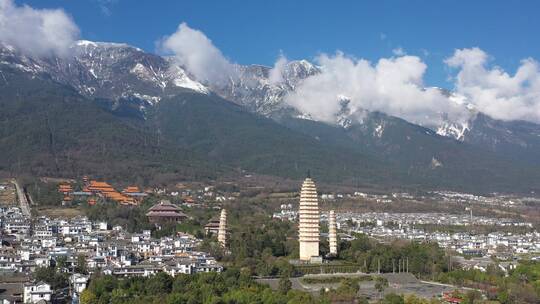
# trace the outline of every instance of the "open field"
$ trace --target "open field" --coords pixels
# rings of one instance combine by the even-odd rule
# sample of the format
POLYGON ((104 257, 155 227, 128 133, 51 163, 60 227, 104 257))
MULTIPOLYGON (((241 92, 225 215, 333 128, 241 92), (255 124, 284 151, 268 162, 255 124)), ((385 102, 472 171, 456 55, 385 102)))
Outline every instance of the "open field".
POLYGON ((0 206, 16 206, 17 204, 16 190, 14 186, 10 181, 4 180, 0 180, 0 206))
POLYGON ((36 215, 41 216, 45 216, 53 218, 72 218, 81 215, 83 215, 83 211, 77 208, 55 207, 40 207, 32 209, 34 210, 36 215))
POLYGON ((46 177, 41 177, 40 180, 45 183, 56 183, 54 184, 63 183, 74 183, 77 181, 74 179, 68 178, 64 178, 46 177))

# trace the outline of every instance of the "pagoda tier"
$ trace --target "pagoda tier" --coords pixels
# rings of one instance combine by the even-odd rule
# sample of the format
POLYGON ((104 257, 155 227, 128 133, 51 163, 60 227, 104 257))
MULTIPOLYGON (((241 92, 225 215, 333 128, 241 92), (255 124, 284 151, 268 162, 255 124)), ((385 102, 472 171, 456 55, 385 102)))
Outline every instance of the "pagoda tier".
POLYGON ((311 178, 306 178, 301 188, 299 210, 299 230, 300 252, 300 259, 308 261, 315 256, 319 256, 319 239, 320 235, 319 230, 319 215, 317 191, 315 184, 311 178))
POLYGON ((328 221, 329 223, 329 247, 330 251, 329 253, 334 256, 337 256, 338 241, 337 236, 337 229, 336 218, 334 210, 330 210, 329 215, 328 221))
POLYGON ((221 212, 219 224, 218 236, 218 240, 220 244, 224 247, 226 247, 226 243, 227 239, 226 237, 227 229, 227 213, 226 209, 222 209, 221 212))

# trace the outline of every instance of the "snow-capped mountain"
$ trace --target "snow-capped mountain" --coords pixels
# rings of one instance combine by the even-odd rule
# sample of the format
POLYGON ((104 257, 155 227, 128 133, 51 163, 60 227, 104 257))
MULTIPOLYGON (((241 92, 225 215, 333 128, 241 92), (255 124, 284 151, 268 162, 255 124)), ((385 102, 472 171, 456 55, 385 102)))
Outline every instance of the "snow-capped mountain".
MULTIPOLYGON (((270 117, 284 113, 298 117, 312 119, 308 114, 299 112, 295 109, 285 104, 284 99, 286 95, 294 90, 301 81, 320 72, 320 68, 305 60, 287 62, 279 72, 279 81, 272 79, 272 68, 259 65, 235 65, 235 74, 225 86, 199 82, 171 57, 162 57, 125 44, 98 42, 82 40, 77 42, 71 47, 72 51, 69 57, 32 58, 22 55, 13 48, 6 46, 0 49, 0 64, 9 65, 34 75, 45 74, 56 81, 70 86, 86 97, 109 100, 116 102, 127 100, 138 105, 141 109, 157 103, 164 97, 174 95, 180 89, 188 89, 207 94, 213 92, 258 114, 270 117)), ((442 136, 463 140, 469 129, 470 122, 456 122, 445 120, 439 126, 427 126, 442 136)), ((348 107, 347 97, 340 97, 341 110, 336 115, 335 124, 347 128, 356 123, 361 123, 365 113, 352 112, 348 107)), ((443 91, 458 103, 468 107, 466 101, 450 92, 443 91)))
MULTIPOLYGON (((82 144, 82 139, 73 140, 73 134, 85 134, 90 140, 67 154, 69 158, 102 142, 117 149, 118 137, 128 140, 125 148, 129 151, 140 148, 151 162, 159 162, 161 149, 167 149, 174 159, 179 147, 227 164, 232 168, 240 167, 268 174, 294 169, 295 174, 324 164, 323 172, 334 170, 336 180, 361 174, 377 176, 376 180, 395 180, 393 175, 398 174, 407 182, 414 176, 419 182, 432 181, 433 177, 445 182, 452 181, 471 186, 486 174, 503 184, 511 180, 513 187, 524 168, 533 171, 540 165, 540 124, 498 121, 476 111, 463 96, 445 91, 455 104, 469 110, 470 120, 454 121, 441 112, 442 124, 433 126, 423 126, 383 113, 353 108, 348 96, 336 96, 340 106, 333 123, 322 122, 287 105, 283 99, 305 79, 320 72, 320 68, 304 60, 288 62, 279 69, 281 77, 275 77, 276 69, 258 65, 235 65, 236 75, 224 86, 199 81, 173 58, 158 56, 125 44, 79 41, 73 45, 71 55, 67 57, 31 58, 8 46, 0 46, 0 85, 4 104, 12 105, 1 109, 11 111, 20 120, 26 119, 26 113, 32 114, 28 124, 13 124, 9 113, 1 120, 4 139, 12 133, 21 134, 3 148, 24 147, 22 140, 44 139, 42 149, 28 154, 28 160, 47 165, 36 153, 44 151, 53 154, 65 148, 61 143, 82 144), (41 115, 48 105, 42 102, 50 103, 57 127, 41 130, 37 127, 49 123, 49 117, 41 115), (59 139, 51 135, 60 136, 55 130, 69 130, 59 139), (102 138, 117 128, 119 133, 115 136, 102 138), (91 110, 98 120, 85 116, 91 110), (132 143, 130 135, 139 132, 132 143), (372 171, 364 171, 372 165, 372 171), (76 126, 71 133, 70 125, 76 126), (27 102, 30 107, 22 107, 27 102)), ((90 153, 93 158, 99 151, 101 157, 107 157, 106 149, 90 153)), ((494 189, 491 180, 485 180, 486 189, 494 189)), ((11 149, 3 154, 17 155, 11 149)))
POLYGON ((114 101, 133 98, 143 101, 151 105, 159 101, 163 96, 172 95, 179 89, 190 89, 202 93, 209 93, 208 88, 191 78, 186 71, 174 64, 170 59, 147 53, 140 49, 125 44, 83 41, 77 41, 71 48, 70 56, 63 58, 56 57, 40 58, 32 58, 21 54, 9 46, 0 49, 0 64, 10 66, 31 73, 34 77, 44 74, 58 82, 71 86, 85 97, 107 99, 114 101))
POLYGON ((469 113, 468 118, 463 118, 460 120, 452 120, 447 117, 446 113, 441 113, 442 120, 440 124, 436 126, 427 126, 436 131, 437 135, 453 138, 460 141, 464 141, 467 134, 471 131, 470 126, 476 117, 477 113, 475 106, 464 96, 447 90, 442 88, 436 88, 440 90, 443 95, 447 96, 449 100, 459 107, 463 108, 464 111, 469 113))
MULTIPOLYGON (((283 99, 305 79, 321 72, 320 68, 305 60, 287 62, 280 71, 279 80, 272 79, 272 68, 259 65, 235 65, 235 77, 231 77, 229 83, 223 86, 200 82, 173 58, 152 54, 127 44, 96 42, 82 40, 75 43, 69 56, 64 57, 33 58, 22 54, 11 46, 0 46, 0 82, 2 67, 15 68, 33 77, 47 77, 73 88, 86 97, 116 104, 127 102, 143 112, 147 107, 157 104, 162 98, 176 95, 181 91, 189 90, 204 94, 216 94, 243 107, 252 112, 272 118, 284 115, 303 119, 314 120, 309 114, 300 112, 285 103, 283 99)), ((480 114, 465 97, 446 90, 440 89, 450 100, 470 113, 469 119, 458 121, 448 119, 446 113, 441 113, 440 125, 422 126, 433 130, 435 134, 495 150, 500 150, 503 144, 505 152, 513 147, 530 150, 537 145, 536 141, 540 141, 540 136, 529 136, 540 129, 539 125, 519 122, 501 122, 480 114)), ((350 110, 347 96, 338 96, 341 107, 335 118, 335 125, 349 130, 353 125, 372 124, 367 110, 350 110)), ((375 123, 373 131, 363 134, 381 138, 385 129, 384 121, 375 123)))
MULTIPOLYGON (((320 68, 305 60, 288 62, 282 73, 282 82, 272 82, 270 72, 272 68, 258 65, 242 66, 236 66, 239 77, 231 80, 227 87, 210 87, 216 92, 223 97, 238 103, 251 111, 265 116, 272 117, 279 113, 285 112, 298 118, 313 120, 312 116, 307 113, 302 113, 286 104, 284 100, 287 94, 295 90, 298 84, 305 79, 321 72, 320 68)), ((436 125, 423 126, 431 129, 441 136, 452 138, 463 142, 470 131, 470 126, 476 115, 476 109, 465 97, 441 88, 437 88, 459 107, 463 107, 464 111, 469 112, 469 119, 454 121, 449 119, 447 113, 440 113, 440 123, 436 125)), ((368 110, 351 110, 349 106, 351 100, 346 96, 341 95, 336 97, 339 101, 340 110, 336 113, 334 123, 346 129, 355 124, 363 124, 368 117, 368 110)))
POLYGON ((273 82, 269 79, 271 68, 259 65, 235 66, 236 77, 231 77, 229 82, 225 87, 215 86, 211 83, 202 84, 177 63, 173 57, 164 57, 149 53, 135 47, 119 43, 94 42, 82 40, 77 42, 71 47, 72 51, 68 57, 33 58, 22 54, 10 46, 0 46, 0 65, 13 67, 36 76, 45 75, 61 83, 71 86, 86 97, 106 99, 117 101, 123 99, 137 99, 143 101, 148 105, 154 104, 165 96, 174 95, 177 89, 188 89, 207 94, 213 92, 246 108, 261 115, 270 116, 284 107, 283 102, 284 96, 295 88, 299 81, 319 72, 317 67, 305 60, 289 62, 283 69, 281 82, 273 82))
POLYGON ((241 105, 253 112, 266 116, 271 116, 280 110, 288 107, 283 102, 284 97, 290 92, 294 90, 298 83, 309 76, 314 75, 320 72, 319 68, 305 60, 288 62, 281 73, 282 79, 278 82, 271 80, 270 72, 272 68, 259 65, 247 65, 249 66, 235 65, 236 76, 231 78, 229 83, 225 87, 213 86, 210 85, 213 90, 224 98, 228 99, 241 105))

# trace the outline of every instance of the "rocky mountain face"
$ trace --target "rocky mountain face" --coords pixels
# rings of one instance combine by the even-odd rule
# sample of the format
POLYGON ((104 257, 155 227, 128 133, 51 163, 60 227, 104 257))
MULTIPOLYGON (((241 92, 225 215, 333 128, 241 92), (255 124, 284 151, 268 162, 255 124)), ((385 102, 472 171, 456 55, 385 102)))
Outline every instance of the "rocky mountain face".
MULTIPOLYGON (((173 96, 182 90, 188 89, 207 94, 214 93, 241 106, 254 113, 268 117, 288 115, 311 119, 309 115, 304 114, 285 104, 284 99, 287 94, 295 89, 302 80, 320 72, 320 68, 304 60, 288 62, 280 72, 280 81, 273 80, 271 76, 271 68, 259 65, 235 66, 235 77, 231 77, 227 85, 202 84, 175 62, 174 58, 164 57, 144 52, 140 49, 125 44, 84 41, 78 41, 72 48, 71 56, 64 58, 32 58, 22 55, 12 48, 4 46, 0 50, 0 65, 10 65, 30 74, 49 77, 58 82, 73 87, 82 95, 89 98, 109 101, 112 108, 120 108, 127 105, 144 113, 147 107, 157 104, 162 98, 173 96)), ((441 135, 463 141, 466 135, 470 131, 469 122, 460 123, 445 120, 440 126, 427 126, 441 135)), ((345 128, 356 122, 363 122, 351 116, 358 116, 358 113, 351 113, 344 98, 342 111, 337 114, 335 123, 345 128)), ((456 97, 456 102, 463 102, 456 97)))
POLYGON ((464 140, 464 142, 473 145, 478 146, 505 156, 517 161, 524 161, 539 164, 540 160, 540 125, 523 121, 503 121, 494 119, 486 115, 479 113, 471 123, 470 130, 464 140))
MULTIPOLYGON (((283 115, 311 119, 311 117, 285 104, 284 99, 287 94, 295 89, 302 80, 313 75, 320 73, 320 68, 305 60, 288 62, 281 72, 281 81, 273 81, 270 74, 272 68, 259 65, 235 66, 236 77, 232 77, 226 86, 217 86, 200 83, 172 58, 155 55, 125 44, 84 41, 78 41, 72 48, 71 56, 64 58, 32 58, 21 54, 11 47, 7 46, 0 47, 0 66, 11 66, 34 76, 49 77, 58 82, 72 87, 85 97, 110 102, 113 109, 128 104, 136 110, 144 112, 146 108, 159 102, 162 98, 173 96, 186 89, 205 94, 215 93, 224 98, 240 105, 251 112, 268 117, 275 117, 283 115)), ((529 133, 537 132, 540 126, 528 123, 498 121, 477 113, 473 106, 463 96, 441 89, 452 101, 472 112, 469 121, 458 122, 445 119, 445 114, 441 112, 442 123, 438 125, 425 126, 440 135, 483 147, 494 151, 507 150, 511 147, 530 150, 540 144, 540 138, 529 133)), ((369 116, 361 115, 363 119, 358 119, 358 113, 351 113, 347 105, 346 97, 341 97, 342 110, 336 115, 335 124, 347 128, 354 124, 368 123, 369 116)))
POLYGON ((50 77, 55 81, 72 87, 85 97, 100 99, 105 99, 115 102, 123 100, 137 100, 142 107, 155 104, 164 96, 172 96, 180 89, 189 89, 204 93, 209 93, 207 88, 193 79, 181 68, 173 64, 172 60, 152 54, 146 53, 140 49, 125 44, 109 43, 99 43, 88 41, 78 41, 72 48, 71 56, 64 58, 53 57, 45 58, 32 58, 21 54, 11 47, 0 48, 0 65, 10 66, 38 77, 50 77))
POLYGON ((34 58, 26 56, 9 46, 0 46, 0 66, 10 66, 38 77, 49 77, 58 82, 73 87, 82 95, 94 99, 106 99, 115 103, 130 101, 139 105, 141 109, 155 104, 165 97, 174 96, 179 90, 188 89, 204 94, 215 93, 246 108, 250 111, 265 116, 270 116, 284 109, 283 98, 289 92, 303 79, 319 72, 318 68, 305 60, 289 62, 282 71, 283 81, 274 84, 269 78, 271 67, 256 65, 243 66, 235 65, 236 77, 232 77, 225 87, 200 83, 183 68, 177 64, 173 57, 163 57, 145 52, 140 49, 125 44, 84 41, 79 41, 72 46, 70 56, 63 58, 54 57, 46 58, 34 58))
POLYGON ((232 78, 227 86, 223 88, 212 88, 222 97, 237 103, 258 114, 269 117, 274 115, 283 110, 291 110, 283 101, 286 94, 294 90, 298 83, 304 79, 320 72, 319 68, 305 60, 288 62, 281 73, 282 80, 278 82, 272 80, 270 76, 271 68, 265 66, 255 65, 244 66, 236 65, 237 77, 232 78))
MULTIPOLYGON (((30 79, 42 79, 75 91, 83 97, 110 111, 117 117, 135 117, 148 122, 140 126, 158 138, 163 134, 169 134, 168 140, 181 147, 201 153, 207 153, 210 158, 257 171, 259 164, 240 152, 249 150, 241 136, 261 124, 267 126, 251 133, 252 140, 272 134, 271 141, 277 145, 287 132, 291 132, 289 146, 297 141, 309 146, 308 150, 297 149, 279 150, 280 157, 268 156, 275 163, 281 156, 291 161, 280 163, 280 173, 292 165, 298 174, 306 167, 315 168, 314 159, 323 154, 331 158, 342 153, 350 159, 339 166, 355 165, 357 169, 363 166, 354 159, 366 159, 387 164, 396 175, 404 174, 400 180, 416 180, 419 184, 436 177, 458 178, 478 178, 485 166, 498 172, 515 172, 514 163, 523 167, 540 165, 537 156, 540 152, 540 125, 518 121, 508 122, 496 120, 480 113, 463 97, 448 91, 442 91, 458 105, 465 107, 471 113, 469 121, 458 122, 445 119, 445 114, 441 112, 442 124, 434 126, 421 126, 381 113, 365 111, 352 113, 347 97, 339 95, 341 107, 334 124, 319 122, 287 105, 283 99, 305 79, 320 72, 320 68, 304 60, 288 62, 281 71, 279 82, 272 74, 272 68, 258 65, 235 66, 235 76, 224 86, 200 82, 172 58, 155 55, 125 44, 80 41, 72 46, 71 57, 31 58, 8 46, 0 46, 0 84, 10 87, 8 73, 19 73, 30 79), (190 111, 197 109, 196 115, 185 115, 188 108, 172 106, 178 101, 185 105, 186 99, 177 96, 189 96, 190 111), (293 151, 311 156, 309 161, 300 162, 289 154, 293 151), (252 112, 255 116, 239 114, 240 123, 219 115, 235 116, 240 111, 252 112), (236 108, 229 105, 219 111, 220 104, 230 102, 240 106, 236 108), (207 122, 206 126, 191 119, 195 116, 207 122), (203 111, 213 114, 211 121, 206 121, 203 111), (196 101, 206 100, 203 108, 198 108, 196 101), (238 132, 232 136, 219 128, 238 132), (231 152, 229 143, 241 147, 231 152), (320 145, 324 146, 324 153, 312 153, 321 149, 320 145), (166 99, 169 106, 159 106, 166 99), (227 138, 217 143, 216 138, 227 138)), ((354 170, 346 170, 336 176, 352 174, 354 170)), ((373 166, 370 172, 378 172, 379 166, 373 166)), ((265 173, 279 174, 272 170, 265 173)))

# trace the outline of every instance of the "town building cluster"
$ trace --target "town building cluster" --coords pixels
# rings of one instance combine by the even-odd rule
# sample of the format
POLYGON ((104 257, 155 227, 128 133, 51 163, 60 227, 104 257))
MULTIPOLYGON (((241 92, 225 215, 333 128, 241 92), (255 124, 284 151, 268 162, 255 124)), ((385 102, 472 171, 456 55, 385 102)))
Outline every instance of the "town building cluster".
POLYGON ((495 193, 491 195, 480 195, 450 191, 435 191, 419 195, 415 195, 405 192, 381 193, 367 193, 357 191, 353 193, 322 193, 319 198, 323 201, 337 201, 347 199, 361 199, 367 201, 378 203, 388 203, 412 201, 424 201, 443 202, 460 203, 470 205, 501 207, 513 208, 533 203, 535 204, 540 203, 540 199, 535 197, 525 197, 514 195, 506 195, 495 193))
POLYGON ((528 222, 507 218, 492 218, 481 216, 476 216, 472 214, 472 210, 470 209, 461 214, 435 213, 389 213, 385 212, 347 213, 342 213, 337 216, 341 219, 350 219, 354 222, 359 224, 364 223, 370 223, 378 225, 401 225, 405 224, 412 225, 425 225, 456 226, 471 226, 475 225, 484 226, 526 227, 532 228, 533 224, 528 222))
POLYGON ((496 232, 481 234, 470 232, 457 232, 431 231, 421 228, 421 224, 428 224, 444 226, 465 226, 473 224, 498 227, 502 226, 521 227, 532 227, 531 224, 508 219, 494 219, 483 217, 472 216, 472 222, 470 214, 459 215, 435 213, 342 213, 337 215, 337 226, 350 232, 363 233, 378 239, 404 239, 424 241, 435 241, 442 247, 447 248, 463 255, 488 256, 494 255, 510 257, 516 254, 540 254, 540 233, 533 230, 522 233, 496 232))
POLYGON ((277 219, 290 221, 292 222, 296 221, 298 217, 298 213, 297 209, 293 208, 293 204, 281 204, 280 209, 280 211, 273 214, 273 218, 277 219))
MULTIPOLYGON (((119 226, 110 227, 106 222, 93 222, 85 217, 77 217, 70 219, 54 219, 42 216, 34 218, 30 218, 22 213, 18 206, 2 206, 0 210, 0 224, 2 240, 0 251, 0 273, 9 276, 25 276, 39 268, 57 265, 61 259, 66 269, 71 274, 71 297, 76 297, 85 287, 88 280, 88 274, 76 273, 77 266, 88 269, 88 273, 98 271, 120 277, 147 276, 161 272, 174 276, 178 274, 191 274, 199 272, 221 272, 223 268, 209 253, 197 251, 200 240, 189 234, 179 234, 172 237, 153 238, 149 229, 138 233, 129 233, 119 226), (83 261, 84 265, 79 265, 83 261)), ((24 303, 35 303, 39 300, 48 300, 59 295, 47 283, 35 282, 28 275, 26 281, 18 285, 25 288, 11 295, 14 300, 19 296, 24 303)))
POLYGON ((477 195, 473 194, 456 192, 452 191, 435 191, 431 193, 432 197, 445 202, 452 202, 474 204, 482 205, 486 206, 509 207, 514 207, 521 206, 527 202, 533 202, 537 203, 540 202, 539 198, 525 197, 521 197, 508 195, 494 194, 490 196, 477 195))

